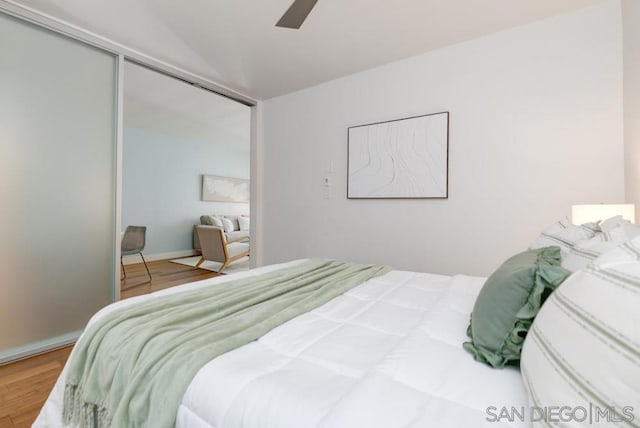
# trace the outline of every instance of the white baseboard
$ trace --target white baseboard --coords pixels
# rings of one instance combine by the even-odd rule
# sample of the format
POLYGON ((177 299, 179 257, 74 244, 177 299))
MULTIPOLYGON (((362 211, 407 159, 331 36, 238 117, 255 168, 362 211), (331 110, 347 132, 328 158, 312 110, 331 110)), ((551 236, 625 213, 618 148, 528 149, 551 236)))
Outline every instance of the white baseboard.
MULTIPOLYGON (((169 252, 163 253, 149 254, 143 253, 144 257, 147 262, 160 260, 173 259, 192 256, 195 255, 194 250, 182 250, 184 251, 169 252)), ((133 264, 142 263, 142 258, 137 254, 134 255, 124 256, 122 261, 124 265, 128 265, 133 264)))
POLYGON ((8 350, 4 352, 0 352, 0 365, 6 364, 15 361, 63 347, 76 342, 82 331, 77 331, 42 341, 37 343, 8 350))

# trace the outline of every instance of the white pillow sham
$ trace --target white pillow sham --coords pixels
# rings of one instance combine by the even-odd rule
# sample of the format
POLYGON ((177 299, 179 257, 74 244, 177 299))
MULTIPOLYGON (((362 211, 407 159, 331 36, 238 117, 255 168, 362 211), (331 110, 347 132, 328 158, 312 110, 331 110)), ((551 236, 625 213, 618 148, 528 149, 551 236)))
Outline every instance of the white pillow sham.
POLYGON ((564 268, 573 272, 584 268, 591 262, 601 255, 628 241, 631 237, 628 236, 624 228, 621 224, 617 224, 615 227, 606 229, 609 231, 596 234, 593 238, 578 242, 568 250, 568 252, 562 259, 561 263, 564 268))
POLYGON ((539 237, 530 245, 529 249, 536 249, 554 245, 561 248, 561 255, 563 259, 569 254, 570 249, 578 243, 593 238, 600 231, 596 223, 586 223, 578 226, 573 224, 568 217, 564 218, 553 224, 543 231, 539 237))
POLYGON ((603 232, 608 232, 620 226, 624 229, 625 233, 630 240, 640 235, 640 227, 639 227, 625 219, 620 215, 609 218, 599 224, 603 232))

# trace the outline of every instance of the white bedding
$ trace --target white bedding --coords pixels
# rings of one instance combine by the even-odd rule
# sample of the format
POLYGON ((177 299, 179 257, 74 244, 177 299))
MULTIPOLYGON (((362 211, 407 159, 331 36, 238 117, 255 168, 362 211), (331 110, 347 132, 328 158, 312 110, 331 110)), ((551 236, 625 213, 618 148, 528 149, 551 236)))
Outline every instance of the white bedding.
MULTIPOLYGON (((529 427, 528 423, 500 418, 500 422, 489 422, 487 418, 498 413, 502 407, 528 408, 526 393, 518 370, 513 368, 497 370, 476 362, 462 348, 471 310, 484 279, 465 276, 446 276, 400 271, 392 272, 370 280, 311 312, 289 321, 256 341, 214 359, 200 370, 185 393, 177 415, 176 427, 193 428, 276 428, 338 427, 342 428, 409 427, 467 428, 480 427, 529 427), (489 405, 497 409, 487 413, 489 405)), ((123 301, 107 307, 95 315, 95 319, 117 307, 160 296, 274 270, 298 262, 291 262, 194 283, 123 301)), ((60 427, 65 368, 35 423, 34 427, 60 427)))

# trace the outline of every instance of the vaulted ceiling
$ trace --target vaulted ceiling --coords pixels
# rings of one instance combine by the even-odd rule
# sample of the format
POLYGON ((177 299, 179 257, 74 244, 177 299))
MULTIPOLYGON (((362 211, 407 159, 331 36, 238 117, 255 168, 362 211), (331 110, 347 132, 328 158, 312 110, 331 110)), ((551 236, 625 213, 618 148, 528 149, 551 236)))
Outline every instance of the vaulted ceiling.
POLYGON ((319 0, 300 31, 273 26, 293 0, 91 0, 18 0, 18 2, 215 81, 256 99, 267 99, 417 54, 598 3, 602 0, 319 0))

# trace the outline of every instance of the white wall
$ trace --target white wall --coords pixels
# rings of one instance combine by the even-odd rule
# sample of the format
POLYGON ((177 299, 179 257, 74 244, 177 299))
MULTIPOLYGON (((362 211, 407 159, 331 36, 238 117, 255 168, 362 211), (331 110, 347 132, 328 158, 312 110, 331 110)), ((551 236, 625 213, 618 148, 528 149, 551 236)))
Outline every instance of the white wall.
POLYGON ((127 225, 147 225, 147 246, 144 253, 151 258, 155 255, 161 255, 192 250, 192 233, 193 225, 199 223, 199 216, 205 214, 249 214, 249 204, 213 202, 201 201, 201 175, 206 174, 249 178, 249 150, 235 150, 207 142, 182 139, 178 137, 132 128, 125 128, 123 150, 123 202, 122 219, 123 229, 127 225))
POLYGON ((620 3, 614 0, 603 4, 421 55, 264 102, 263 262, 269 263, 302 257, 331 257, 363 262, 390 264, 396 268, 445 273, 488 274, 505 258, 525 248, 542 228, 569 212, 572 203, 620 201, 623 197, 622 46, 620 3), (442 111, 451 112, 449 200, 346 200, 347 130, 349 126, 442 111), (323 199, 323 176, 329 175, 333 184, 331 199, 323 199))
POLYGON ((624 110, 625 168, 626 199, 628 203, 636 203, 636 209, 640 209, 640 0, 622 0, 622 4, 624 36, 624 110))

